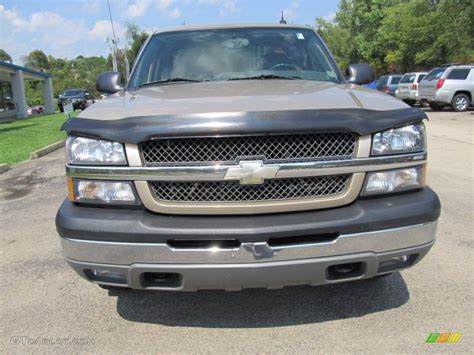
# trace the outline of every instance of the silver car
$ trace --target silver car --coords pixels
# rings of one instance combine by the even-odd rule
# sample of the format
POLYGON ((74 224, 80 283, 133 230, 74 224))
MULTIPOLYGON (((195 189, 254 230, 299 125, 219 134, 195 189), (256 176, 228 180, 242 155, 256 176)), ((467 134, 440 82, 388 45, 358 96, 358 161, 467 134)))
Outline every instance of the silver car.
POLYGON ((388 75, 384 75, 379 78, 376 85, 376 89, 392 96, 395 96, 395 92, 402 77, 402 75, 398 74, 390 74, 388 75))
POLYGON ((474 92, 474 65, 451 65, 436 68, 430 71, 420 83, 419 88, 419 96, 420 100, 427 101, 432 110, 441 110, 446 106, 450 105, 454 111, 466 111, 472 104, 472 100, 474 92))
POLYGON ((406 73, 401 79, 399 83, 398 88, 395 93, 396 97, 411 106, 414 106, 415 103, 419 101, 418 92, 418 86, 422 79, 426 76, 427 72, 416 72, 412 73, 406 73))

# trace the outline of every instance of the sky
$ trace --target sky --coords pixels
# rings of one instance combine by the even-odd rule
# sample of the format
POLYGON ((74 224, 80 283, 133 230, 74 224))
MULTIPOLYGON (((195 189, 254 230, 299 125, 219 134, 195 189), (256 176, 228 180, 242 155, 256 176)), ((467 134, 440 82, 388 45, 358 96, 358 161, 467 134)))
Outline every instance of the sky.
MULTIPOLYGON (((110 49, 105 39, 113 37, 107 9, 107 0, 0 0, 0 48, 9 53, 14 63, 22 65, 21 57, 36 49, 40 49, 48 55, 64 58, 74 58, 80 55, 87 56, 108 55, 110 49)), ((337 9, 338 0, 109 0, 116 34, 119 39, 119 46, 124 46, 127 42, 124 34, 127 23, 133 23, 149 33, 162 28, 193 24, 255 22, 278 22, 283 10, 288 23, 314 25, 317 16, 332 20, 337 9)))

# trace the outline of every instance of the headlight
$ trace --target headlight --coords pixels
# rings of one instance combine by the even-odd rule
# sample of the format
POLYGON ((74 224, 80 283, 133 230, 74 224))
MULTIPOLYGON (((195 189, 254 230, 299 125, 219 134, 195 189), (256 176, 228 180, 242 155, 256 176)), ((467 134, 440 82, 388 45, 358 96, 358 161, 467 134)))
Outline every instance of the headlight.
POLYGON ((426 147, 425 127, 423 123, 410 125, 381 132, 375 134, 373 138, 372 151, 372 155, 381 155, 400 154, 425 151, 426 147))
POLYGON ((131 182, 118 182, 110 181, 88 180, 84 180, 69 178, 69 188, 70 200, 77 202, 94 203, 121 204, 138 204, 138 200, 135 196, 134 188, 131 182))
POLYGON ((123 145, 120 143, 96 139, 80 137, 68 136, 66 143, 66 158, 68 164, 91 165, 126 165, 127 163, 123 145))
POLYGON ((362 195, 369 195, 386 193, 391 192, 397 192, 420 188, 424 186, 425 182, 424 175, 425 169, 425 165, 421 166, 400 169, 387 171, 375 172, 368 173, 362 195))

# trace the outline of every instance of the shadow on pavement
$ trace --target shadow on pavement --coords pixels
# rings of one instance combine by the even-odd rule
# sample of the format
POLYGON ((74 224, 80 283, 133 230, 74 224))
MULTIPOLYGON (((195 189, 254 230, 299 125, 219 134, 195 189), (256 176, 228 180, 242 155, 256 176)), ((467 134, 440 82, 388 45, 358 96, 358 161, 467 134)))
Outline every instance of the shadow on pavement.
POLYGON ((377 312, 400 307, 409 300, 409 292, 403 279, 398 272, 387 277, 320 287, 288 287, 280 290, 248 289, 238 292, 212 291, 203 291, 191 293, 125 290, 109 291, 109 295, 117 297, 117 309, 120 316, 129 321, 175 326, 219 328, 247 328, 272 327, 316 323, 339 319, 358 317, 377 312))
POLYGON ((26 125, 22 126, 8 127, 2 128, 0 125, 0 133, 5 133, 11 131, 15 131, 30 127, 40 125, 37 123, 33 123, 31 124, 26 125))

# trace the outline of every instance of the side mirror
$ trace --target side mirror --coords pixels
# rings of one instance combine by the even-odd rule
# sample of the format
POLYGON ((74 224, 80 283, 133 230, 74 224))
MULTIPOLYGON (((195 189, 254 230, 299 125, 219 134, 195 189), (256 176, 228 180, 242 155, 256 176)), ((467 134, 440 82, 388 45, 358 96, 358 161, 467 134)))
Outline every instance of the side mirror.
POLYGON ((347 67, 346 72, 347 81, 348 83, 361 85, 370 83, 375 80, 374 72, 372 66, 364 63, 360 63, 356 64, 351 64, 347 67))
POLYGON ((101 74, 97 77, 96 84, 96 89, 100 92, 112 94, 123 90, 123 78, 120 72, 109 71, 101 74))

